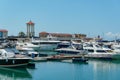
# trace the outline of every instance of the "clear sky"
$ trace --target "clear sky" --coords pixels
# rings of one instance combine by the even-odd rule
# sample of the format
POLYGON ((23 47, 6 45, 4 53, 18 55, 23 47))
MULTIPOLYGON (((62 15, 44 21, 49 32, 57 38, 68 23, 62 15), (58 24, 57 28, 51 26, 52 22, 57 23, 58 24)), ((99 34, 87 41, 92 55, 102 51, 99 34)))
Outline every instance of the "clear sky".
POLYGON ((0 29, 6 29, 9 31, 9 35, 18 35, 19 32, 22 31, 26 33, 26 23, 30 20, 32 20, 35 24, 35 33, 38 37, 39 32, 45 31, 48 32, 52 32, 69 33, 73 33, 71 34, 78 33, 86 34, 89 36, 95 36, 100 35, 105 38, 108 37, 114 37, 115 35, 120 37, 120 0, 0 0, 0 29))

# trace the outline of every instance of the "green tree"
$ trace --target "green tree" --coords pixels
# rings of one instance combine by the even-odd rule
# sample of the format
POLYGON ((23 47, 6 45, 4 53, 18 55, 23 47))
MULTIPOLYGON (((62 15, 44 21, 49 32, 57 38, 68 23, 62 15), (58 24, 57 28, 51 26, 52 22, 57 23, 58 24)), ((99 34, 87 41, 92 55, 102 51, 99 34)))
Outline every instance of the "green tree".
POLYGON ((25 33, 21 31, 22 32, 19 32, 18 36, 21 37, 25 37, 25 33))

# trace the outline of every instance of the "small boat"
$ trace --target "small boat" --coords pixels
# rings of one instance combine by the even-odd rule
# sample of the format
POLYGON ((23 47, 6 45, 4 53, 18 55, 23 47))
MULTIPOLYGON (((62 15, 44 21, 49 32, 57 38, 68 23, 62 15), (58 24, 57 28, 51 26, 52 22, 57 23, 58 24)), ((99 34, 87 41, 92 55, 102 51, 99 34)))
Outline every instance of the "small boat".
POLYGON ((62 62, 75 63, 85 63, 89 60, 86 58, 71 58, 73 59, 62 60, 62 62))
POLYGON ((73 57, 72 62, 87 62, 89 60, 86 58, 74 58, 73 57))
POLYGON ((39 53, 33 50, 35 49, 31 48, 22 48, 22 47, 18 49, 21 53, 21 54, 29 56, 33 58, 38 56, 39 53))

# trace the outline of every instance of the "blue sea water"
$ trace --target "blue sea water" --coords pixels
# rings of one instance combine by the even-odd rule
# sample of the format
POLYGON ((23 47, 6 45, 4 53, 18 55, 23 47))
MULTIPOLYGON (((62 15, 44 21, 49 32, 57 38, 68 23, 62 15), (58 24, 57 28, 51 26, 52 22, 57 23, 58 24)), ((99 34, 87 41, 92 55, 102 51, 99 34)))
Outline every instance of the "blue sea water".
POLYGON ((0 68, 0 80, 120 80, 120 61, 107 61, 93 60, 89 60, 88 63, 75 63, 59 62, 36 62, 35 65, 36 63, 35 69, 14 69, 4 68, 0 68))

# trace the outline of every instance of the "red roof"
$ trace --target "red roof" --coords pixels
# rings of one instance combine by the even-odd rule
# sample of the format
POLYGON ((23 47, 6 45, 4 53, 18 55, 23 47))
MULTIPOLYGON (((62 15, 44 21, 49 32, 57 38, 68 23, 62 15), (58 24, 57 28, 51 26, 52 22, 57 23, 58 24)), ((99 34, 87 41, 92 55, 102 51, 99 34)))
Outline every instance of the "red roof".
POLYGON ((72 37, 72 34, 62 33, 49 33, 53 36, 62 37, 72 37))
POLYGON ((34 25, 34 24, 31 20, 26 24, 34 25))
POLYGON ((47 34, 49 33, 42 31, 44 32, 40 32, 39 34, 47 34))
POLYGON ((8 32, 8 31, 4 29, 0 29, 0 32, 8 32))
POLYGON ((62 33, 52 33, 42 32, 38 34, 43 35, 48 35, 49 34, 55 37, 72 37, 72 34, 62 33))

